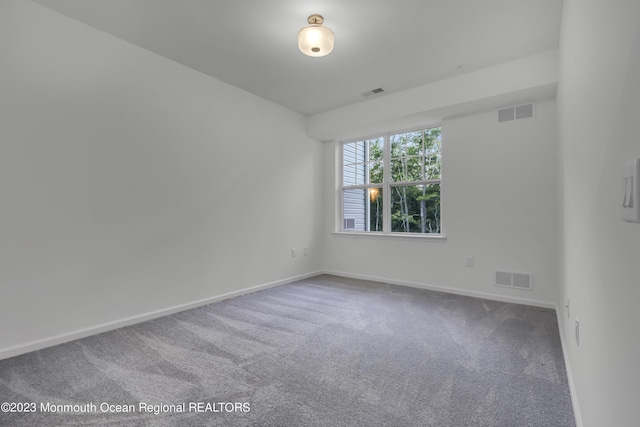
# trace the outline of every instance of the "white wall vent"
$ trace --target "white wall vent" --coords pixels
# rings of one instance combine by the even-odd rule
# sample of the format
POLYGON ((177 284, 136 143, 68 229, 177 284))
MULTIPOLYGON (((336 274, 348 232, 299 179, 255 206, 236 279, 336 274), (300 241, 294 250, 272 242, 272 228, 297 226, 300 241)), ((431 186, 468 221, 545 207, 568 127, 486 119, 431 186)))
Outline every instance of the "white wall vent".
POLYGON ((535 113, 534 104, 525 104, 523 105, 516 106, 500 109, 498 111, 498 123, 502 123, 516 120, 527 119, 533 118, 535 113))
POLYGON ((378 94, 384 92, 384 89, 382 88, 378 88, 362 93, 362 95, 366 97, 378 94))
POLYGON ((344 230, 351 230, 355 229, 355 223, 356 219, 354 218, 344 218, 343 227, 344 230))
POLYGON ((507 271, 495 271, 495 285, 498 286, 515 288, 519 289, 523 289, 532 290, 532 273, 523 273, 507 271))

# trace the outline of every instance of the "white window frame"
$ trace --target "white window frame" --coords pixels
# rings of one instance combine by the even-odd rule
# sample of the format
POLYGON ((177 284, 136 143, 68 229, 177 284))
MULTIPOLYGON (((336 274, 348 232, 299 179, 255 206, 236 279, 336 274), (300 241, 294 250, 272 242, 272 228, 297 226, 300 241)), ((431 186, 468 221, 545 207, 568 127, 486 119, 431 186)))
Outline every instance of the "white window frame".
MULTIPOLYGON (((442 124, 433 124, 425 126, 404 130, 382 133, 367 137, 352 139, 339 142, 338 173, 339 182, 337 195, 340 217, 337 223, 337 234, 355 236, 388 237, 431 239, 445 241, 446 237, 444 231, 444 223, 441 216, 440 233, 392 232, 391 209, 391 191, 393 187, 406 186, 429 185, 435 184, 440 185, 440 212, 442 216, 442 196, 443 192, 442 179, 442 163, 440 179, 433 179, 397 182, 391 181, 391 136, 427 130, 438 127, 442 128, 442 124), (344 186, 344 148, 345 144, 374 140, 378 138, 383 138, 383 182, 344 186), (345 190, 369 189, 380 188, 383 193, 383 231, 358 231, 350 229, 344 229, 344 210, 343 195, 345 190)), ((366 164, 369 164, 368 152, 365 159, 366 164)), ((369 210, 368 202, 365 209, 369 210)), ((442 160, 442 149, 440 155, 442 160)), ((367 219, 370 213, 367 212, 367 219)))

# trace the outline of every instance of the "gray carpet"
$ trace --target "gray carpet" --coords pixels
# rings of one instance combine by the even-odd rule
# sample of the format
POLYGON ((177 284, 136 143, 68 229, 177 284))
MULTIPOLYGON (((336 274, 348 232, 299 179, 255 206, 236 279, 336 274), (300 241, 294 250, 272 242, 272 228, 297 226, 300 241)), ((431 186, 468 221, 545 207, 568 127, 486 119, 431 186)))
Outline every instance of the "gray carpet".
POLYGON ((554 310, 537 308, 325 275, 270 289, 13 358, 0 361, 0 402, 35 402, 36 413, 0 413, 0 426, 77 426, 104 425, 143 426, 497 426, 511 427, 530 426, 575 427, 554 310), (131 409, 136 411, 118 413, 116 405, 131 409), (67 412, 51 412, 56 408, 67 412))

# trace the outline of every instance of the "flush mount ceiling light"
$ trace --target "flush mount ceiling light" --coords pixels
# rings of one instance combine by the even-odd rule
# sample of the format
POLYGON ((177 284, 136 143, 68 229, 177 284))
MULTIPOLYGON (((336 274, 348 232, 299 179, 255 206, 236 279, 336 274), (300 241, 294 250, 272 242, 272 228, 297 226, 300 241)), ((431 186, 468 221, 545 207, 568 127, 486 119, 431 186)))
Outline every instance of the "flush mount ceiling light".
POLYGON ((334 34, 332 30, 322 25, 324 20, 322 16, 318 14, 313 14, 308 17, 309 25, 301 29, 298 34, 298 46, 301 52, 308 56, 317 57, 321 57, 329 54, 333 50, 334 44, 334 34))

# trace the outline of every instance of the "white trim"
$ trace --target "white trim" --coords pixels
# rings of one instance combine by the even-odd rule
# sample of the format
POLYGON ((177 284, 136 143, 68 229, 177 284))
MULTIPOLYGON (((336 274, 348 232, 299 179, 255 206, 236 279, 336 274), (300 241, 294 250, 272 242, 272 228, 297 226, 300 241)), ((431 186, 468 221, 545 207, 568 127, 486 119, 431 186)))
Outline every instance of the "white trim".
POLYGON ((391 142, 390 133, 386 133, 383 137, 384 144, 383 149, 383 182, 384 186, 382 190, 383 196, 383 211, 382 215, 383 219, 382 233, 388 234, 392 227, 391 210, 392 212, 392 192, 389 184, 391 181, 391 142))
POLYGON ((343 191, 346 190, 369 189, 372 188, 376 188, 383 189, 383 184, 381 183, 374 183, 372 184, 355 185, 349 186, 344 186, 342 189, 343 191))
POLYGON ((401 233, 397 232, 393 233, 373 232, 361 231, 352 231, 346 230, 344 231, 332 232, 332 235, 344 237, 353 237, 376 238, 382 238, 387 239, 391 238, 404 239, 418 239, 431 240, 437 242, 444 242, 448 239, 444 234, 414 233, 401 233))
POLYGON ((336 271, 325 270, 323 274, 329 274, 349 278, 360 279, 403 286, 459 295, 491 300, 525 305, 553 309, 557 311, 557 307, 555 303, 536 300, 523 298, 512 297, 488 293, 466 290, 415 282, 404 281, 381 277, 347 273, 336 271))
POLYGON ((0 350, 0 360, 76 340, 131 325, 173 314, 242 295, 281 285, 316 276, 323 273, 319 271, 288 278, 243 289, 195 301, 126 318, 49 337, 1 349, 0 350))
POLYGON ((563 331, 562 323, 560 317, 561 315, 556 304, 556 318, 557 320, 560 339, 567 377, 572 405, 576 427, 583 427, 583 423, 576 389, 567 349, 563 331))
POLYGON ((427 180, 405 181, 394 181, 389 183, 390 188, 391 187, 411 186, 424 185, 441 185, 441 179, 429 179, 427 180))

